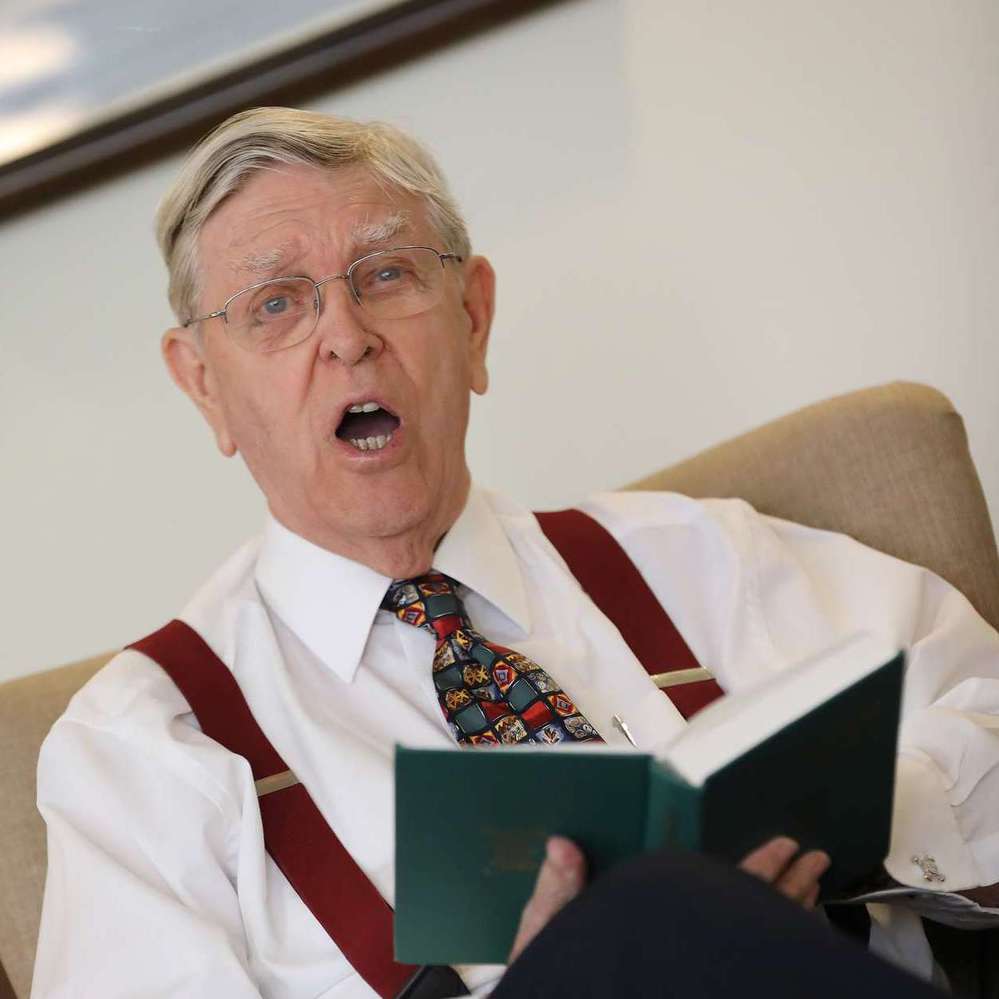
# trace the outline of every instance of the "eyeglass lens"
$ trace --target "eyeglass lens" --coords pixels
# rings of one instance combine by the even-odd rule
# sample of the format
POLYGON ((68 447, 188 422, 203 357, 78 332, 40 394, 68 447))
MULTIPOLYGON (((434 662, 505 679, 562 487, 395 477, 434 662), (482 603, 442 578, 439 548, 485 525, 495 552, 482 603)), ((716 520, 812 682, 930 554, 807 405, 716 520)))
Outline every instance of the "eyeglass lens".
MULTIPOLYGON (((434 306, 440 298, 444 277, 443 262, 435 250, 423 248, 409 248, 377 252, 363 258, 352 265, 349 271, 351 290, 357 302, 376 319, 399 319, 414 316, 434 306)), ((230 301, 227 310, 228 332, 241 346, 256 352, 270 352, 293 346, 310 337, 318 318, 319 303, 316 287, 310 279, 294 277, 273 280, 241 292, 230 301)))

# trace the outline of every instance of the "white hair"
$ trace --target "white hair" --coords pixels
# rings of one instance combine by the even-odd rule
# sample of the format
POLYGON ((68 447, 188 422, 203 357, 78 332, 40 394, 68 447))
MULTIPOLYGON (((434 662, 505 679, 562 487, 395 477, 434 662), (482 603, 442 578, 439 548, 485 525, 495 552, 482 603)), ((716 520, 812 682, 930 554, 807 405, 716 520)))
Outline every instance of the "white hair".
POLYGON ((169 273, 169 301, 178 320, 184 323, 193 317, 199 292, 197 242, 203 225, 222 201, 242 188, 253 173, 277 165, 308 165, 331 169, 358 164, 367 167, 375 179, 425 200, 428 221, 438 230, 447 251, 466 258, 471 251, 467 228, 444 177, 432 156, 403 131, 382 122, 359 122, 320 113, 284 108, 257 108, 235 114, 210 132, 191 152, 175 182, 163 198, 156 215, 156 236, 169 273))

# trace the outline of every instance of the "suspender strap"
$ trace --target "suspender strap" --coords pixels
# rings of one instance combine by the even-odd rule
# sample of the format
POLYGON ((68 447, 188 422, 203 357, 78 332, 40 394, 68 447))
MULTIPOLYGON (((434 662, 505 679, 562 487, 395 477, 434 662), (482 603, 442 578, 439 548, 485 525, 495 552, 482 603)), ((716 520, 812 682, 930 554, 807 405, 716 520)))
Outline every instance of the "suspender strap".
MULTIPOLYGON (((648 673, 654 675, 698 667, 698 663, 689 647, 633 563, 613 536, 595 519, 576 509, 535 514, 542 530, 560 554, 577 580, 596 605, 612 622, 648 673)), ((724 693, 714 680, 705 680, 671 687, 664 690, 685 719, 724 693)))
MULTIPOLYGON (((386 999, 395 996, 419 969, 395 962, 392 957, 392 911, 337 838, 302 784, 293 784, 258 797, 266 848, 278 867, 351 964, 375 992, 386 999)), ((157 661, 183 693, 206 735, 249 761, 256 782, 284 773, 288 768, 255 721, 233 675, 196 632, 180 620, 173 620, 160 630, 130 646, 157 661)))

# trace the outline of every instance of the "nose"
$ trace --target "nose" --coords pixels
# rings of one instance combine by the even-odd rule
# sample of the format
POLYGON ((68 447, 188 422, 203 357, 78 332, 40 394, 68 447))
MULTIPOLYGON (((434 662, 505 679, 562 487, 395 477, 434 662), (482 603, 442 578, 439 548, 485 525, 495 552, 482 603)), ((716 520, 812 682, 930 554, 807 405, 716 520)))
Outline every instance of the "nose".
POLYGON ((373 359, 381 353, 384 345, 381 337, 370 328, 368 318, 354 299, 347 283, 342 279, 335 279, 321 285, 316 292, 320 295, 319 314, 317 326, 318 348, 322 358, 337 361, 351 368, 365 359, 373 359))

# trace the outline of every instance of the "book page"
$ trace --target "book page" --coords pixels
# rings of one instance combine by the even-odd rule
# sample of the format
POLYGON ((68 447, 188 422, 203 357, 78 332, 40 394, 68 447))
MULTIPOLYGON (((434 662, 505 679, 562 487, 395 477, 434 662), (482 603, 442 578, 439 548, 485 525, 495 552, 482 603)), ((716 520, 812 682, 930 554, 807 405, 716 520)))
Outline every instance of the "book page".
POLYGON ((896 656, 899 650, 883 639, 866 633, 857 633, 822 653, 778 673, 736 694, 726 695, 696 715, 682 733, 656 753, 692 784, 701 785, 708 776, 862 678, 877 670, 896 656))

